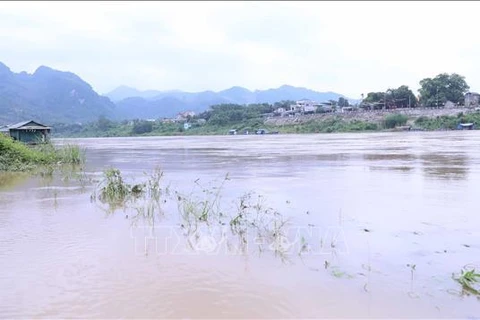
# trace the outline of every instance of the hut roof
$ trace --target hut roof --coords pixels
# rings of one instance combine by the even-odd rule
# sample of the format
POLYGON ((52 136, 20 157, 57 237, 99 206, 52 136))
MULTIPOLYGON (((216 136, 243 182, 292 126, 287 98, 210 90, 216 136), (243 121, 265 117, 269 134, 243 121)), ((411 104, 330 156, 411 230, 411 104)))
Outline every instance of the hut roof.
POLYGON ((20 122, 12 125, 8 125, 8 129, 24 130, 31 129, 51 129, 51 127, 46 126, 35 121, 31 120, 27 121, 20 122))

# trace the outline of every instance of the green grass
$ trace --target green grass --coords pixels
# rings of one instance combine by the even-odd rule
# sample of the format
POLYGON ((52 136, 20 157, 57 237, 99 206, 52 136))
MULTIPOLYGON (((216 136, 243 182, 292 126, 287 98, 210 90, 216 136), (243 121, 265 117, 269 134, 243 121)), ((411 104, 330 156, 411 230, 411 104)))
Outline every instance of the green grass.
POLYGON ((85 156, 85 150, 76 145, 68 144, 64 146, 63 147, 56 150, 58 160, 64 163, 73 164, 79 164, 84 163, 86 159, 85 156))
POLYGON ((102 203, 106 203, 112 206, 113 208, 122 206, 132 197, 140 195, 144 192, 144 185, 136 185, 132 186, 126 183, 123 178, 119 169, 111 168, 104 171, 104 179, 100 182, 98 187, 99 191, 97 191, 92 195, 92 199, 99 199, 102 203))
POLYGON ((376 123, 358 120, 353 120, 349 121, 345 120, 338 116, 327 119, 323 119, 311 120, 307 122, 299 124, 291 125, 278 126, 275 130, 277 130, 281 133, 323 133, 346 132, 358 132, 377 131, 382 128, 376 123))
POLYGON ((472 123, 478 128, 480 125, 480 113, 470 113, 464 114, 462 111, 455 116, 443 116, 431 117, 421 116, 417 118, 414 122, 415 126, 423 129, 431 131, 436 130, 455 130, 459 123, 472 123))
POLYGON ((125 209, 140 200, 144 205, 140 207, 135 207, 138 216, 143 216, 143 218, 152 218, 153 214, 161 211, 161 204, 162 196, 168 194, 168 188, 163 189, 160 183, 164 173, 157 167, 153 173, 147 176, 147 181, 143 183, 131 185, 125 181, 120 170, 115 168, 110 168, 104 171, 104 179, 98 183, 91 196, 92 203, 97 200, 108 206, 107 212, 111 213, 120 208, 125 209))
POLYGON ((469 293, 480 296, 480 273, 476 273, 475 269, 468 270, 465 268, 463 268, 459 276, 455 278, 454 279, 462 285, 463 290, 469 293))
POLYGON ((33 146, 29 146, 21 142, 15 141, 7 136, 0 134, 0 171, 28 171, 37 168, 41 166, 59 164, 79 164, 85 161, 84 150, 75 145, 69 145, 61 147, 57 147, 50 143, 41 144, 33 146))

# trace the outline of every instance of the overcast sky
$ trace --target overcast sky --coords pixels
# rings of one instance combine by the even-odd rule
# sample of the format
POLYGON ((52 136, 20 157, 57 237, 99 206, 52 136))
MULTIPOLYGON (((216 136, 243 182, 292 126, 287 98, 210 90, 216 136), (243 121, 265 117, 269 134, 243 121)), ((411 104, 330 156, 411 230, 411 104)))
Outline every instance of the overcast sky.
POLYGON ((286 84, 305 87, 319 91, 334 91, 352 98, 359 98, 362 92, 381 91, 404 84, 416 90, 421 79, 445 72, 463 74, 473 91, 480 91, 480 2, 376 2, 298 2, 62 2, 2 2, 0 4, 0 59, 15 72, 25 71, 32 72, 41 65, 75 73, 91 84, 98 93, 105 93, 122 84, 140 89, 201 91, 226 89, 232 86, 242 86, 252 90, 272 88, 286 84))

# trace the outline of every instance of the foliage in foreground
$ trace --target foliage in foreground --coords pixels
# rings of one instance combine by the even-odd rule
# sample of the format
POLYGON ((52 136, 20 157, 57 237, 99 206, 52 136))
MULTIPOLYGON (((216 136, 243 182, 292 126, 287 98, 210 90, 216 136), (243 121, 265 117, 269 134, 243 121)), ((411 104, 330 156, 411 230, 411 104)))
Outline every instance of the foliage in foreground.
POLYGON ((460 274, 459 277, 455 278, 455 280, 461 284, 464 291, 468 292, 468 293, 480 296, 480 273, 476 273, 475 269, 468 270, 464 268, 465 269, 462 269, 460 274))
MULTIPOLYGON (((222 232, 229 231, 229 238, 224 240, 231 246, 245 252, 249 230, 259 239, 263 239, 265 244, 257 244, 260 251, 266 250, 267 243, 272 245, 272 249, 276 255, 282 256, 285 250, 279 241, 285 237, 285 228, 288 222, 279 212, 265 206, 263 196, 254 197, 252 192, 243 195, 240 199, 232 201, 233 207, 226 207, 221 204, 221 193, 224 183, 229 180, 228 174, 219 186, 211 188, 203 186, 197 180, 194 185, 201 188, 201 196, 196 196, 194 191, 190 194, 184 194, 177 191, 170 193, 169 188, 162 188, 160 183, 164 173, 157 168, 153 174, 147 175, 147 181, 140 184, 131 185, 127 183, 118 169, 112 168, 104 171, 104 180, 98 184, 91 196, 93 202, 99 200, 102 204, 107 205, 107 213, 111 214, 119 209, 133 209, 137 212, 132 218, 134 223, 142 220, 154 226, 156 217, 163 215, 163 205, 168 201, 176 202, 180 221, 180 226, 187 239, 187 245, 193 250, 202 240, 197 230, 207 230, 214 233, 218 231, 217 227, 222 227, 222 232)), ((222 237, 227 235, 222 233, 222 237)))
POLYGON ((0 171, 27 171, 43 165, 62 164, 79 164, 85 162, 84 151, 79 146, 73 145, 68 145, 60 147, 56 147, 50 143, 42 144, 34 146, 27 146, 21 142, 15 141, 9 137, 0 134, 0 171))

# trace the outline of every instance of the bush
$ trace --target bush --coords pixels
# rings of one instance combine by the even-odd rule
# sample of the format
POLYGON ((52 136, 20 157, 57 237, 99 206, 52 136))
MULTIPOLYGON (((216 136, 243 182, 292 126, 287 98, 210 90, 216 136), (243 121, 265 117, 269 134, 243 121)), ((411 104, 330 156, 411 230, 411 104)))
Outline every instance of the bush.
POLYGON ((388 129, 395 128, 395 127, 405 125, 408 119, 408 117, 404 115, 400 114, 392 114, 387 116, 386 116, 384 121, 385 127, 386 128, 388 129))
POLYGON ((61 163, 78 164, 84 162, 84 152, 78 146, 72 145, 68 145, 64 147, 58 148, 49 143, 42 144, 30 147, 21 142, 15 141, 7 136, 0 134, 0 171, 25 171, 37 167, 35 166, 61 163))
POLYGON ((151 132, 153 129, 153 125, 151 122, 147 121, 141 121, 135 123, 132 129, 132 133, 137 134, 142 134, 151 132))
POLYGON ((419 117, 415 120, 415 124, 419 125, 420 124, 427 122, 429 119, 429 118, 425 116, 421 116, 419 117))
POLYGON ((370 131, 374 131, 378 130, 378 125, 375 123, 366 123, 365 128, 365 130, 370 131))

